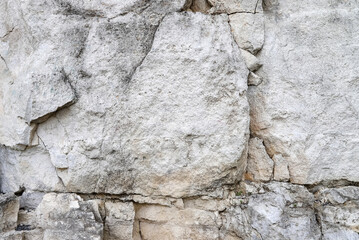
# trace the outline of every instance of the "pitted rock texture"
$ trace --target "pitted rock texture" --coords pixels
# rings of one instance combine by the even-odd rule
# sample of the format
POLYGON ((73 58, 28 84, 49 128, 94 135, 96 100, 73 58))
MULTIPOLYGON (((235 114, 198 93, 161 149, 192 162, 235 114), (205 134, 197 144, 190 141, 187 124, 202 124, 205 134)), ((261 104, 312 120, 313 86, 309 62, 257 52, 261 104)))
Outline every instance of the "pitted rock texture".
MULTIPOLYGON (((20 153, 9 150, 14 157, 14 161, 22 162, 29 151, 43 152, 41 162, 53 163, 49 166, 35 169, 40 172, 56 171, 59 179, 52 173, 53 179, 46 179, 35 186, 30 186, 31 181, 23 181, 30 171, 22 171, 20 180, 10 185, 22 185, 33 190, 64 190, 72 192, 137 193, 148 195, 169 195, 177 197, 202 194, 227 184, 234 184, 245 170, 247 144, 249 133, 249 108, 245 92, 248 71, 230 32, 228 17, 186 13, 176 13, 165 16, 155 33, 151 49, 137 67, 128 71, 131 76, 118 73, 116 69, 128 67, 127 58, 132 57, 136 58, 138 54, 133 42, 129 42, 129 47, 134 47, 133 51, 123 53, 121 49, 111 55, 105 55, 98 66, 89 65, 85 72, 91 75, 90 79, 79 79, 77 84, 84 84, 90 81, 96 82, 103 77, 104 71, 120 85, 115 87, 108 84, 79 93, 79 99, 76 105, 58 113, 37 128, 38 146, 20 153), (114 56, 123 63, 111 64, 105 60, 112 61, 114 56), (87 101, 94 101, 96 97, 96 103, 89 105, 87 101), (122 77, 121 82, 115 77, 122 77), (59 181, 65 186, 58 186, 59 181)), ((114 45, 112 34, 127 34, 126 23, 109 25, 106 21, 88 40, 88 48, 84 49, 85 63, 97 58, 98 54, 104 54, 102 43, 114 45)), ((14 171, 5 160, 4 165, 11 169, 3 173, 8 180, 14 171)), ((131 26, 128 35, 133 35, 131 26)), ((140 20, 123 19, 130 22, 140 20)), ((142 22, 136 24, 142 27, 142 22)))
POLYGON ((359 151, 358 144, 359 96, 358 17, 359 1, 320 0, 295 2, 286 0, 127 0, 123 1, 107 0, 1 0, 0 5, 0 239, 39 240, 130 240, 186 240, 190 239, 243 240, 359 240, 359 151))

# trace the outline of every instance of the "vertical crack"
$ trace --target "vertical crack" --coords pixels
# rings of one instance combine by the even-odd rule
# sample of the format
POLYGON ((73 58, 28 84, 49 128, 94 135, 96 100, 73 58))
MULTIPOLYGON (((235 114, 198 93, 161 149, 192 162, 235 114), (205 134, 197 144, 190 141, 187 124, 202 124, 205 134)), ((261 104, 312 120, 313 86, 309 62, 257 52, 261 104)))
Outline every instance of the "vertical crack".
POLYGON ((143 240, 144 239, 142 235, 141 228, 141 222, 139 219, 139 235, 141 240, 143 240))
POLYGON ((259 2, 263 0, 257 0, 254 11, 253 13, 256 14, 254 13, 258 13, 257 10, 259 2))
POLYGON ((106 240, 106 221, 107 215, 106 200, 107 200, 105 196, 104 201, 104 210, 103 225, 103 239, 106 240))
POLYGON ((0 57, 3 61, 7 69, 10 70, 5 59, 1 54, 0 57))

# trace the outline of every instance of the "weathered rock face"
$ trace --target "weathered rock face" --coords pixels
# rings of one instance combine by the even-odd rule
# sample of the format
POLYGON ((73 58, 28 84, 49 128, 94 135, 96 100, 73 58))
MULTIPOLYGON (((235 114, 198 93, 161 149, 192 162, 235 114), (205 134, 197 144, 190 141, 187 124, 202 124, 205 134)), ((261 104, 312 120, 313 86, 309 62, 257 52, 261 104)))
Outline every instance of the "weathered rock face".
POLYGON ((19 209, 19 199, 14 195, 9 193, 7 194, 1 194, 0 197, 0 228, 1 232, 5 232, 14 228, 17 226, 18 213, 19 209))
MULTIPOLYGON (((48 97, 47 103, 56 105, 54 109, 47 107, 41 109, 36 105, 45 106, 41 99, 32 104, 31 119, 37 119, 53 112, 60 106, 56 101, 60 101, 64 106, 73 100, 66 95, 74 88, 78 97, 76 105, 58 113, 38 126, 36 133, 38 140, 37 152, 42 152, 41 162, 53 164, 36 169, 39 174, 56 171, 51 180, 46 177, 35 186, 30 186, 26 179, 30 172, 17 169, 22 174, 12 174, 17 170, 10 170, 3 173, 8 180, 8 174, 21 176, 17 182, 6 181, 10 190, 17 190, 11 186, 22 185, 33 190, 64 190, 74 192, 132 193, 180 196, 203 194, 238 180, 245 168, 249 118, 249 110, 245 92, 248 72, 230 32, 228 17, 186 13, 176 13, 165 16, 156 30, 157 25, 165 13, 152 12, 157 19, 147 19, 147 13, 131 13, 115 18, 92 23, 91 20, 66 18, 59 13, 53 15, 66 21, 84 22, 92 27, 80 26, 72 35, 88 31, 82 42, 81 57, 76 63, 78 72, 74 73, 76 66, 63 67, 59 74, 53 73, 54 79, 62 82, 63 86, 51 85, 59 91, 48 97), (81 72, 86 72, 86 77, 77 76, 81 72)), ((29 163, 24 159, 23 152, 13 152, 9 150, 15 161, 29 163)), ((46 90, 48 83, 34 82, 38 88, 35 95, 46 90)), ((60 34, 67 34, 69 23, 65 22, 63 27, 57 27, 60 34)), ((59 51, 58 56, 63 62, 70 57, 59 51)), ((69 44, 58 39, 54 42, 62 48, 69 44)), ((174 2, 169 12, 177 9, 174 2)), ((6 168, 11 168, 5 160, 6 168)))
POLYGON ((132 202, 106 201, 105 204, 105 214, 106 212, 105 221, 105 227, 104 232, 105 230, 104 238, 111 240, 122 240, 131 239, 133 235, 133 231, 135 216, 135 212, 134 207, 132 202))
POLYGON ((271 156, 280 153, 288 163, 291 181, 302 184, 311 184, 323 181, 345 179, 351 181, 358 181, 359 146, 358 141, 359 132, 358 123, 358 72, 357 64, 359 60, 357 43, 358 27, 358 1, 309 1, 294 3, 290 1, 281 0, 279 1, 266 1, 265 28, 265 43, 259 55, 260 62, 265 63, 258 73, 263 79, 263 83, 256 87, 250 88, 251 116, 251 127, 253 134, 263 139, 271 156))
POLYGON ((43 199, 37 209, 37 213, 39 222, 39 228, 45 229, 43 239, 102 239, 103 229, 102 220, 96 202, 86 201, 84 202, 80 197, 73 194, 60 194, 51 193, 44 195, 43 199))
POLYGON ((359 229, 359 202, 358 198, 359 188, 357 187, 347 186, 349 187, 331 188, 327 189, 322 189, 317 193, 321 200, 322 198, 321 204, 317 207, 320 214, 320 218, 323 228, 323 239, 328 239, 328 240, 341 238, 350 239, 359 239, 358 233, 359 229))
POLYGON ((131 0, 72 1, 68 0, 2 0, 0 7, 0 239, 47 240, 96 239, 100 240, 159 239, 288 240, 332 240, 342 239, 359 240, 359 150, 358 146, 359 72, 358 68, 359 2, 326 0, 294 2, 286 0, 155 0, 151 1, 131 0))
POLYGON ((320 239, 320 232, 313 207, 314 201, 314 197, 305 187, 292 185, 285 183, 280 183, 275 182, 267 184, 254 186, 246 186, 247 190, 250 195, 249 197, 243 197, 238 206, 234 205, 228 211, 225 216, 225 221, 223 229, 227 229, 227 234, 237 236, 241 239, 320 239))

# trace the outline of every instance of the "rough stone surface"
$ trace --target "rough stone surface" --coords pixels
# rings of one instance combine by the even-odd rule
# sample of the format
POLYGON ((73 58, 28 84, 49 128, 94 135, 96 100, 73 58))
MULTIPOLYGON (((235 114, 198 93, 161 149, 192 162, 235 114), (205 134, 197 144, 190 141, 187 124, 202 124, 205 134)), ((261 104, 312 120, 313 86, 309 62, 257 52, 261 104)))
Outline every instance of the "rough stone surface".
POLYGON ((249 143, 248 158, 247 173, 247 177, 254 180, 261 181, 269 181, 271 178, 273 174, 273 168, 274 164, 273 161, 268 155, 261 139, 257 138, 250 138, 249 143))
MULTIPOLYGON (((5 161, 4 165, 12 170, 4 172, 4 178, 19 176, 18 185, 22 184, 33 190, 61 190, 63 186, 69 192, 89 192, 159 194, 177 196, 193 195, 233 183, 238 180, 245 168, 246 156, 246 144, 249 133, 248 103, 245 95, 247 72, 238 48, 232 38, 227 16, 211 16, 189 13, 178 13, 165 16, 156 32, 151 49, 137 68, 130 70, 131 76, 124 75, 119 83, 116 77, 116 65, 106 62, 115 57, 121 59, 120 66, 125 66, 132 53, 122 53, 120 49, 114 56, 103 55, 103 45, 111 44, 112 34, 124 34, 120 23, 112 25, 104 23, 88 37, 86 48, 83 52, 86 71, 95 81, 103 77, 104 72, 119 85, 115 87, 111 85, 111 80, 101 87, 82 89, 81 85, 90 80, 77 81, 79 99, 74 107, 65 109, 38 126, 39 146, 31 150, 13 154, 18 162, 28 161, 23 158, 31 151, 43 152, 41 163, 45 162, 49 165, 36 169, 45 181, 32 186, 33 181, 26 181, 28 174, 20 169, 21 175, 8 173, 19 171, 11 168, 19 165, 11 165, 5 161), (95 105, 88 104, 95 96, 97 100, 95 105), (100 59, 100 64, 94 66, 93 59, 100 59), (108 32, 102 33, 103 29, 108 29, 108 32)), ((121 21, 140 21, 129 18, 121 21)), ((16 182, 6 181, 15 186, 16 182)))
POLYGON ((24 152, 1 147, 0 148, 0 158, 4 160, 0 162, 0 172, 2 177, 1 186, 2 191, 9 192, 19 190, 21 186, 38 191, 59 191, 63 190, 62 180, 58 177, 56 168, 53 165, 49 153, 44 149, 40 147, 33 147, 24 152))
POLYGON ((250 88, 249 92, 251 109, 251 129, 253 133, 263 139, 271 155, 281 153, 288 163, 292 183, 309 184, 332 180, 341 180, 358 181, 359 151, 358 138, 359 134, 358 121, 358 71, 357 64, 359 60, 357 38, 359 32, 358 1, 331 1, 330 0, 297 2, 281 0, 279 1, 266 1, 265 38, 265 43, 258 57, 263 64, 257 74, 263 78, 262 84, 255 88, 250 88))
POLYGON ((167 239, 171 240, 180 239, 219 239, 219 226, 218 221, 221 221, 218 213, 197 209, 188 208, 184 209, 179 209, 168 207, 149 205, 151 206, 143 206, 139 205, 136 214, 136 219, 138 234, 134 239, 147 239, 151 240, 160 239, 167 239))
POLYGON ((212 6, 212 8, 208 11, 211 13, 226 13, 230 14, 237 13, 259 13, 263 11, 262 6, 262 1, 254 0, 208 0, 208 1, 212 6))
POLYGON ((236 13, 238 14, 233 14, 229 16, 230 23, 233 35, 237 44, 241 48, 250 52, 254 54, 258 52, 262 47, 264 43, 264 19, 263 14, 259 13, 258 14, 246 13, 236 13))
POLYGON ((105 227, 104 232, 105 230, 104 238, 108 240, 124 240, 133 238, 133 228, 134 224, 135 214, 133 203, 115 202, 111 201, 109 202, 105 202, 105 206, 106 218, 105 227))
POLYGON ((290 177, 288 169, 288 165, 286 161, 281 154, 277 154, 273 156, 274 166, 273 179, 279 181, 287 181, 291 178, 290 177))
POLYGON ((17 222, 19 209, 20 203, 19 205, 19 200, 14 194, 8 193, 6 194, 0 194, 0 233, 15 229, 17 225, 17 222))
POLYGON ((305 0, 301 1, 275 0, 105 0, 98 1, 75 0, 1 0, 0 5, 0 239, 9 240, 127 240, 162 239, 185 240, 191 239, 242 240, 359 240, 359 126, 359 67, 359 0, 305 0))
POLYGON ((44 196, 42 201, 36 210, 38 216, 40 228, 45 229, 43 239, 49 240, 91 239, 98 240, 102 239, 103 229, 102 220, 96 202, 92 201, 84 201, 78 196, 74 194, 61 194, 49 193, 44 196))
POLYGON ((323 235, 323 239, 328 240, 332 240, 340 238, 351 239, 359 239, 359 200, 358 196, 359 192, 359 187, 348 186, 348 187, 333 188, 329 188, 321 189, 317 194, 320 201, 317 208, 322 226, 323 235))
POLYGON ((251 86, 257 86, 262 83, 263 79, 254 73, 252 72, 251 71, 248 77, 248 85, 251 86))
POLYGON ((242 199, 240 205, 235 205, 230 208, 225 215, 222 230, 222 235, 236 237, 240 239, 316 239, 320 240, 320 229, 316 221, 315 213, 313 208, 314 202, 314 197, 305 187, 292 185, 285 183, 272 182, 259 187, 261 188, 252 192, 250 196, 242 199))
POLYGON ((190 10, 192 10, 194 12, 201 12, 205 13, 209 11, 211 8, 211 7, 210 3, 206 0, 193 0, 192 3, 191 7, 190 5, 190 10))
POLYGON ((245 50, 241 49, 241 53, 245 61, 246 65, 249 70, 253 72, 259 69, 262 65, 259 60, 259 59, 256 58, 256 56, 245 50))

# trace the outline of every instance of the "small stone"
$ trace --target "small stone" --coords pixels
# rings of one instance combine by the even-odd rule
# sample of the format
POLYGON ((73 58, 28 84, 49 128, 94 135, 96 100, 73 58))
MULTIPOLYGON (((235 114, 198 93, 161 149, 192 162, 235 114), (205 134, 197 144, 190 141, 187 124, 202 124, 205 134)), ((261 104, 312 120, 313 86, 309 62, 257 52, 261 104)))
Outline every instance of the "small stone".
POLYGON ((248 85, 251 86, 257 86, 262 83, 263 79, 259 76, 256 74, 252 72, 250 72, 248 78, 248 85))
POLYGON ((132 235, 135 215, 134 207, 132 202, 108 201, 105 202, 106 216, 104 233, 105 239, 112 240, 122 240, 133 239, 132 235))
POLYGON ((256 56, 255 56, 249 52, 245 50, 241 49, 241 54, 245 61, 246 65, 249 70, 253 72, 259 69, 262 65, 259 61, 256 56))
POLYGON ((288 167, 287 161, 285 159, 281 154, 277 154, 273 156, 274 166, 274 180, 281 181, 289 181, 290 177, 288 167))
POLYGON ((268 181, 271 179, 273 170, 273 165, 274 167, 273 161, 268 155, 263 144, 263 142, 261 139, 254 137, 256 138, 251 138, 249 141, 248 159, 247 168, 247 173, 251 175, 255 181, 268 181))
POLYGON ((207 0, 193 0, 192 4, 191 9, 193 12, 198 12, 207 13, 208 11, 211 7, 211 4, 210 6, 207 0))
POLYGON ((12 193, 9 193, 5 194, 0 194, 0 232, 4 232, 12 230, 16 230, 15 229, 17 225, 18 215, 20 203, 19 199, 12 193))
POLYGON ((232 31, 234 38, 236 42, 240 48, 248 51, 253 54, 256 54, 262 47, 264 43, 264 20, 263 14, 239 13, 237 14, 233 14, 229 16, 229 21, 232 31))

